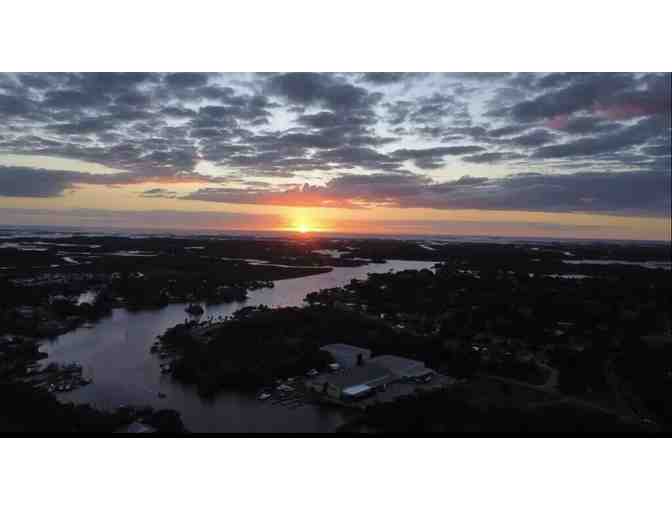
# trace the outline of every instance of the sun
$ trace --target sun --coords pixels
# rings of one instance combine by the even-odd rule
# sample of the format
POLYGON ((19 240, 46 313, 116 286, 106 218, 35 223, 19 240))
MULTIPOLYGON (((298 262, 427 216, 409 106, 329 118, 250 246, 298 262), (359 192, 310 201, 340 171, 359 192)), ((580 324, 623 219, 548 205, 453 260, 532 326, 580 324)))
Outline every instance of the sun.
POLYGON ((305 223, 300 223, 295 226, 295 230, 300 233, 305 234, 313 231, 314 229, 308 224, 304 222, 305 223))
POLYGON ((314 216, 307 211, 296 211, 291 217, 287 218, 287 223, 284 230, 305 236, 306 235, 316 233, 323 231, 323 228, 314 216))

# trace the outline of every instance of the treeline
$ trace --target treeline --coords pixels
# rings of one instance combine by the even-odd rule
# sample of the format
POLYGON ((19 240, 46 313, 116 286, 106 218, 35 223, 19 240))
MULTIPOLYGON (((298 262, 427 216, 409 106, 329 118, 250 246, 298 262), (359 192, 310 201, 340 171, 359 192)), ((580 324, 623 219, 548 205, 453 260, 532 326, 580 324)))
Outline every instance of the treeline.
POLYGON ((367 409, 362 416, 341 427, 337 432, 343 434, 358 434, 430 436, 446 435, 451 436, 553 436, 642 436, 648 433, 639 426, 623 422, 614 415, 575 405, 552 404, 537 407, 531 406, 512 405, 504 400, 490 400, 475 396, 468 384, 460 387, 413 395, 391 403, 382 403, 367 409))
POLYGON ((0 435, 95 436, 106 436, 116 432, 135 421, 140 421, 154 428, 158 434, 173 436, 187 433, 178 412, 170 410, 156 411, 150 408, 122 408, 112 412, 101 411, 90 406, 59 402, 52 394, 36 389, 25 383, 2 381, 0 385, 0 402, 2 402, 2 411, 0 415, 0 435))

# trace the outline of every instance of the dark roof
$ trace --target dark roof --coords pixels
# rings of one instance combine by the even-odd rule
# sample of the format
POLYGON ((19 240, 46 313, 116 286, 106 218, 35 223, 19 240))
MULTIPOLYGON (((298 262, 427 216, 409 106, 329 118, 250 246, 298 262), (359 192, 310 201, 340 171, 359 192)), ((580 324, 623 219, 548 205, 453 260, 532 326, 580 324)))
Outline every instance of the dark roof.
POLYGON ((392 375, 386 368, 373 364, 367 364, 355 367, 342 373, 325 377, 324 380, 333 385, 343 388, 364 384, 369 385, 377 385, 394 380, 392 375))
POLYGON ((358 356, 360 353, 365 360, 371 357, 371 351, 367 349, 357 347, 352 345, 340 343, 336 343, 323 346, 322 350, 329 352, 338 363, 345 367, 352 367, 356 365, 358 356))
POLYGON ((424 363, 420 361, 415 360, 392 355, 380 355, 369 360, 369 364, 377 365, 386 369, 398 376, 413 376, 418 373, 424 373, 423 369, 425 368, 424 363))

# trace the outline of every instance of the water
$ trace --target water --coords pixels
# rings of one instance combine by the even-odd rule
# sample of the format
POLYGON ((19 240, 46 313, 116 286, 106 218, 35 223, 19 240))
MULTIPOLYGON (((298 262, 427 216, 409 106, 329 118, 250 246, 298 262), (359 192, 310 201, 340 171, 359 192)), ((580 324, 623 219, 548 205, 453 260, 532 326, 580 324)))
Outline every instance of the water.
MULTIPOLYGON (((50 355, 44 362, 80 362, 84 368, 84 376, 93 377, 93 384, 58 396, 63 400, 91 404, 104 409, 111 409, 121 405, 151 405, 157 409, 171 408, 179 411, 186 426, 191 432, 212 433, 322 433, 332 431, 346 420, 345 410, 309 405, 294 409, 259 401, 254 396, 237 392, 222 393, 213 400, 205 400, 199 397, 194 388, 172 380, 171 376, 160 372, 160 359, 148 351, 158 335, 186 318, 185 304, 173 304, 158 310, 135 312, 116 308, 111 316, 100 321, 90 328, 81 328, 44 343, 42 350, 50 355), (166 398, 158 399, 158 392, 166 393, 166 398)), ((306 294, 323 289, 346 285, 352 278, 364 279, 368 273, 380 273, 395 270, 431 268, 434 262, 406 261, 389 261, 385 263, 352 268, 335 268, 328 273, 275 282, 275 287, 250 291, 245 302, 206 306, 205 316, 226 316, 245 306, 301 306, 306 294)))

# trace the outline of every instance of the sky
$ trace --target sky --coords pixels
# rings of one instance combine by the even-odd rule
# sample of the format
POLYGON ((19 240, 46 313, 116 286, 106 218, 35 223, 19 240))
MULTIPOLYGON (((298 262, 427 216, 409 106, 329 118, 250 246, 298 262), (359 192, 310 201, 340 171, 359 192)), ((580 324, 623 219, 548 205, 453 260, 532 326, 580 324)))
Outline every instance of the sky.
POLYGON ((671 74, 667 73, 373 73, 0 73, 0 225, 64 225, 88 228, 156 228, 182 230, 215 230, 316 231, 402 235, 483 235, 670 240, 671 153, 671 74))

